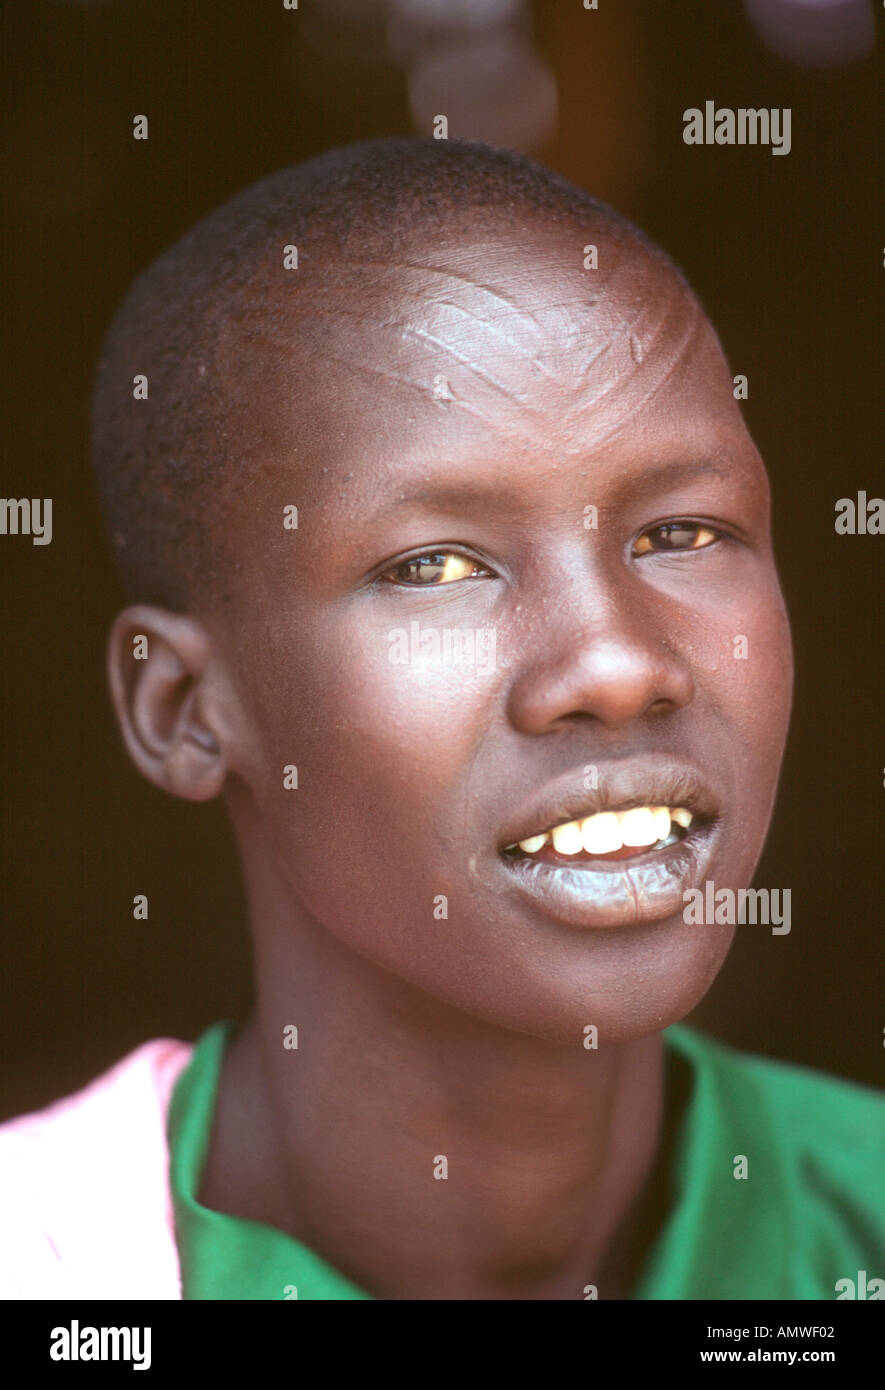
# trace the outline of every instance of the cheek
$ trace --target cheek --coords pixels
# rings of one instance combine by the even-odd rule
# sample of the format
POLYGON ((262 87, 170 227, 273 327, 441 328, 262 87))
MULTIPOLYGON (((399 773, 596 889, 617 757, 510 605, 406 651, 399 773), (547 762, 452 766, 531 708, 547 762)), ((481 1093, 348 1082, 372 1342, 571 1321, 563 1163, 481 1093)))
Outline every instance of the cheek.
POLYGON ((470 974, 475 923, 468 899, 458 916, 454 905, 467 880, 466 856, 459 841, 470 770, 486 737, 496 703, 496 672, 467 661, 436 662, 416 652, 411 660, 389 659, 388 624, 328 626, 325 641, 301 630, 297 643, 276 638, 262 670, 252 670, 242 687, 247 720, 255 731, 247 777, 281 877, 294 903, 341 942, 392 973, 454 998, 470 974), (452 921, 443 933, 436 914, 440 893, 452 901, 452 921), (297 789, 283 789, 284 765, 298 766, 297 789))
POLYGON ((269 653, 265 671, 254 673, 245 692, 252 727, 261 730, 250 780, 270 824, 275 826, 296 866, 308 863, 318 843, 334 844, 339 857, 377 862, 382 845, 429 835, 440 813, 483 740, 494 704, 496 681, 492 651, 475 642, 472 653, 421 638, 440 631, 421 624, 416 636, 407 620, 326 626, 321 640, 311 629, 299 631, 297 640, 278 641, 269 653), (279 796, 285 764, 298 766, 298 787, 286 801, 279 796))
POLYGON ((787 730, 792 699, 793 675, 792 643, 786 611, 778 588, 770 586, 752 592, 733 604, 720 630, 723 658, 716 673, 720 701, 728 709, 730 721, 749 736, 754 753, 769 765, 772 778, 776 779, 787 730))
POLYGON ((712 565, 701 584, 692 584, 689 595, 679 584, 670 589, 668 597, 677 601, 668 614, 666 627, 680 656, 692 670, 698 706, 712 705, 739 737, 742 730, 767 757, 784 742, 792 697, 793 671, 792 645, 788 619, 773 564, 744 553, 739 562, 721 570, 712 565))
POLYGON ((723 747, 723 766, 730 767, 732 809, 725 819, 722 845, 715 871, 716 884, 736 889, 749 885, 761 855, 773 811, 791 709, 793 677, 792 646, 787 614, 776 583, 740 597, 720 617, 717 646, 722 658, 711 662, 699 679, 704 682, 704 697, 719 721, 723 747))

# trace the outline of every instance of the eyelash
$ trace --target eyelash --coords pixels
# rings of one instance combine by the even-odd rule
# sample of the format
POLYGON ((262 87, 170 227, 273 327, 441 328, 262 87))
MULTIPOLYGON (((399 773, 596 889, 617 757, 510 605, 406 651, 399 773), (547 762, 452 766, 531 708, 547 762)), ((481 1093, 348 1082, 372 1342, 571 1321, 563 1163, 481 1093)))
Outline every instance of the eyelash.
MULTIPOLYGON (((497 577, 491 569, 481 561, 461 550, 441 547, 428 549, 395 562, 377 577, 377 582, 383 582, 400 587, 422 588, 447 587, 466 578, 497 577), (401 579, 393 579, 389 577, 399 568, 424 560, 433 559, 441 560, 453 556, 461 559, 477 568, 487 570, 487 575, 468 575, 441 583, 420 584, 401 579)), ((682 518, 677 518, 646 528, 640 535, 634 545, 657 532, 679 529, 710 533, 714 539, 700 545, 645 550, 639 554, 688 554, 707 549, 728 537, 722 529, 703 522, 682 518)))

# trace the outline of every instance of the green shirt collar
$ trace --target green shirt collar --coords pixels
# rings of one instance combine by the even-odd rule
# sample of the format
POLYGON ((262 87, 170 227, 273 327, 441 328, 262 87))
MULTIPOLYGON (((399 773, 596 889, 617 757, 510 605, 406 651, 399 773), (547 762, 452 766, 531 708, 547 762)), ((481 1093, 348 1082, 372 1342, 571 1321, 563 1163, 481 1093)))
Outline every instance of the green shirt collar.
POLYGON ((224 1049, 235 1025, 223 1021, 210 1027, 198 1040, 190 1061, 177 1081, 169 1111, 170 1175, 184 1299, 197 1300, 367 1299, 371 1296, 357 1288, 312 1251, 288 1235, 262 1223, 230 1216, 201 1205, 196 1199, 207 1154, 224 1049))
MULTIPOLYGON (((734 1298, 776 1298, 791 1297, 788 1263, 793 1222, 789 1185, 780 1160, 774 1118, 758 1107, 758 1090, 742 1092, 739 1070, 734 1084, 725 1054, 711 1038, 678 1024, 663 1032, 665 1048, 683 1057, 692 1071, 691 1091, 675 1144, 670 1184, 673 1201, 634 1292, 635 1300, 734 1298), (751 1180, 735 1179, 735 1165, 743 1153, 751 1163, 751 1180)), ((184 1298, 190 1300, 354 1300, 371 1298, 303 1244, 276 1228, 209 1209, 196 1200, 207 1154, 223 1052, 235 1025, 223 1021, 210 1027, 198 1040, 189 1063, 176 1084, 169 1111, 170 1177, 184 1298)))

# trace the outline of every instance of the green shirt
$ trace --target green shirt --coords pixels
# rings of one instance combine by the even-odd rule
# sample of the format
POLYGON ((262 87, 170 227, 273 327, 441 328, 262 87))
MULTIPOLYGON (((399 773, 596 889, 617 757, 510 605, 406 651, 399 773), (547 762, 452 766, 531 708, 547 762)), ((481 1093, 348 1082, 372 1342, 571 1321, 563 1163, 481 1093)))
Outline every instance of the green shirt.
MULTIPOLYGON (((736 1051, 683 1024, 663 1032, 668 1067, 683 1059, 690 1076, 689 1093, 673 1146, 670 1179, 671 1204, 632 1297, 639 1300, 694 1299, 835 1299, 837 1280, 885 1278, 885 1199, 882 1180, 885 1152, 885 1098, 873 1090, 814 1071, 736 1051), (742 1155, 746 1160, 746 1178, 736 1177, 742 1155)), ((306 1246, 277 1229, 206 1208, 196 1200, 207 1152, 224 1047, 234 1025, 223 1021, 204 1031, 175 1087, 169 1111, 170 1179, 185 1300, 371 1299, 306 1246)))

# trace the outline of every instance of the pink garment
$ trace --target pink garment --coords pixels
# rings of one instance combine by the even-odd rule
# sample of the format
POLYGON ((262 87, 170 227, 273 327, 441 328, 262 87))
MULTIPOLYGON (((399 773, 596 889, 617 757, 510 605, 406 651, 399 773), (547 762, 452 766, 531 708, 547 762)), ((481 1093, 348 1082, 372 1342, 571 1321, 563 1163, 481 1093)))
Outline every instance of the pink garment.
POLYGON ((192 1055, 193 1045, 163 1037, 143 1044, 78 1092, 43 1109, 0 1124, 0 1299, 103 1299, 174 1300, 182 1297, 169 1179, 166 1116, 175 1080, 192 1055))

